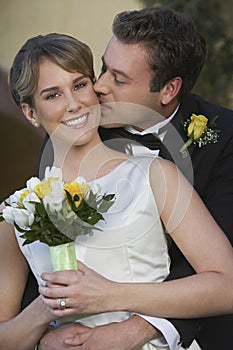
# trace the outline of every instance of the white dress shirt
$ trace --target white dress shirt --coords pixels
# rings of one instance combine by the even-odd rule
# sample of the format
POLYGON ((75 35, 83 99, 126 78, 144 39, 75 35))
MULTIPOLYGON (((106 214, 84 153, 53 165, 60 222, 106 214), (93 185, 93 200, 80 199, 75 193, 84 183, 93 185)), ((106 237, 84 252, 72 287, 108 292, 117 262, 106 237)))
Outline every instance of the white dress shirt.
MULTIPOLYGON (((178 106, 171 116, 163 121, 158 123, 151 127, 142 131, 137 131, 134 127, 129 125, 125 126, 125 130, 133 134, 141 135, 151 134, 155 134, 158 139, 162 142, 166 134, 166 131, 159 132, 171 121, 175 115, 179 107, 180 106, 178 106)), ((157 157, 159 154, 159 150, 152 150, 142 145, 128 142, 125 146, 125 150, 126 154, 137 156, 145 155, 147 156, 152 155, 150 156, 157 157)))

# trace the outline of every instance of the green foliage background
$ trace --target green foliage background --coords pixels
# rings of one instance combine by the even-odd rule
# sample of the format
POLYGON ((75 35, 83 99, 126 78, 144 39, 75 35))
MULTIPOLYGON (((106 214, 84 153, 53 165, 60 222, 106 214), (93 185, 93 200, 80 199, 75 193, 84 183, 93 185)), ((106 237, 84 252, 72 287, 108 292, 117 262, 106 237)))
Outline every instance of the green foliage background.
POLYGON ((170 7, 178 11, 186 13, 191 16, 198 27, 201 34, 205 37, 208 48, 208 55, 206 63, 196 84, 193 91, 208 100, 214 103, 223 105, 230 108, 233 108, 233 94, 232 90, 233 84, 233 52, 232 21, 233 17, 232 13, 233 7, 231 1, 213 0, 162 0, 158 1, 154 0, 138 0, 142 5, 144 7, 152 7, 158 5, 170 7), (229 21, 229 13, 231 13, 231 18, 229 21))

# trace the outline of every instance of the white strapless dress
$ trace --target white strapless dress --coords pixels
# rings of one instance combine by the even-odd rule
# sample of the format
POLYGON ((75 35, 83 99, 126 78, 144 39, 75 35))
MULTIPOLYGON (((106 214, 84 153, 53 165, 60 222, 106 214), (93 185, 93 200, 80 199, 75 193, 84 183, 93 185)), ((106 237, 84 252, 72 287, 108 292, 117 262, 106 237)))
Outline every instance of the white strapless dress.
MULTIPOLYGON (((105 221, 101 221, 97 225, 104 231, 94 231, 93 235, 78 236, 76 240, 76 254, 77 258, 91 268, 107 278, 117 282, 162 282, 168 274, 170 261, 168 253, 166 237, 163 229, 150 185, 149 174, 150 165, 153 160, 153 157, 133 157, 124 161, 108 174, 91 182, 101 185, 101 193, 116 193, 116 200, 108 213, 104 214, 105 221)), ((19 236, 20 234, 16 231, 17 238, 21 249, 40 285, 44 282, 40 278, 41 272, 52 272, 49 250, 48 246, 40 242, 36 242, 22 247, 22 240, 19 236)), ((111 312, 85 317, 77 316, 76 321, 91 327, 112 322, 119 322, 130 317, 131 313, 125 312, 111 312)), ((143 346, 142 350, 160 349, 149 343, 143 346)))

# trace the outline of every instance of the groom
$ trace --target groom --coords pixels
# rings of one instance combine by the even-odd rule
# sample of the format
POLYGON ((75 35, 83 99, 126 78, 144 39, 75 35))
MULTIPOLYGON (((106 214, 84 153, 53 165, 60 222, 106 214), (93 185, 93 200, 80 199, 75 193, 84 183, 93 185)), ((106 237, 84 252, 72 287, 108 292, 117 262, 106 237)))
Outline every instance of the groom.
MULTIPOLYGON (((150 108, 158 112, 172 124, 167 124, 167 130, 159 154, 160 156, 174 161, 187 178, 191 179, 190 165, 188 157, 183 158, 180 152, 180 146, 176 141, 175 129, 186 143, 188 137, 182 125, 190 118, 192 114, 203 115, 208 119, 209 123, 216 117, 216 126, 212 126, 213 134, 218 135, 217 142, 203 143, 199 146, 192 144, 188 147, 193 169, 193 185, 218 223, 233 244, 233 217, 232 213, 233 203, 233 112, 205 101, 198 96, 189 94, 197 79, 204 63, 206 52, 206 46, 204 40, 199 34, 191 22, 185 16, 168 9, 155 7, 150 9, 122 13, 116 16, 113 25, 113 31, 114 35, 110 41, 103 56, 103 64, 101 76, 95 85, 95 89, 98 94, 102 104, 117 102, 136 103, 150 108), (172 151, 170 155, 168 149, 172 151)), ((197 334, 190 335, 186 329, 191 321, 172 320, 173 324, 180 333, 184 345, 189 346, 194 337, 202 349, 209 350, 233 348, 233 315, 204 319, 195 321, 197 334)), ((190 267, 173 242, 170 251, 172 262, 170 280, 191 273, 190 267)), ((130 133, 142 135, 153 132, 160 134, 159 124, 151 124, 147 130, 141 130, 137 120, 136 128, 127 126, 127 138, 130 138, 130 133)), ((121 129, 102 129, 100 131, 103 139, 117 137, 122 133, 121 129)), ((108 111, 103 107, 103 124, 108 123, 108 111)), ((138 150, 132 144, 131 149, 133 154, 137 154, 138 150)), ((153 151, 142 150, 143 154, 148 154, 153 151)), ((166 129, 163 121, 162 129, 166 129)))
MULTIPOLYGON (((101 137, 105 140, 121 137, 127 137, 126 151, 133 154, 149 154, 153 156, 159 155, 175 162, 184 174, 191 182, 193 173, 193 184, 214 217, 233 244, 233 115, 232 111, 206 102, 200 97, 190 93, 203 66, 206 54, 206 46, 204 40, 199 34, 191 21, 184 16, 169 9, 156 7, 151 9, 120 13, 115 19, 113 25, 113 36, 109 43, 103 56, 102 73, 95 85, 95 89, 103 106, 102 111, 102 123, 105 128, 100 128, 101 137), (112 102, 121 102, 140 105, 151 109, 162 115, 166 119, 160 124, 153 125, 153 122, 143 127, 143 115, 134 122, 131 115, 122 122, 119 117, 117 128, 111 128, 110 111, 112 102), (200 147, 193 143, 188 147, 189 154, 184 158, 180 152, 180 148, 189 139, 182 125, 190 119, 192 114, 202 115, 208 119, 208 124, 216 118, 216 126, 211 126, 212 132, 209 143, 201 142, 200 147), (146 145, 139 147, 129 141, 137 134, 141 136, 147 133, 156 133, 162 142, 159 150, 149 150, 146 145), (176 129, 183 140, 183 144, 176 142, 176 129), (125 129, 119 128, 121 124, 130 124, 125 129)), ((44 336, 39 345, 39 350, 63 349, 62 340, 76 334, 74 341, 85 343, 85 349, 104 350, 138 349, 146 342, 161 335, 153 319, 146 319, 135 315, 123 324, 112 324, 92 330, 76 325, 51 332, 44 336)), ((195 338, 203 350, 233 349, 233 315, 194 320, 166 320, 166 328, 158 325, 171 349, 177 349, 176 340, 187 348, 195 338)), ((170 249, 171 261, 171 272, 169 280, 195 273, 173 242, 170 249)), ((163 337, 158 345, 162 346, 163 337)))

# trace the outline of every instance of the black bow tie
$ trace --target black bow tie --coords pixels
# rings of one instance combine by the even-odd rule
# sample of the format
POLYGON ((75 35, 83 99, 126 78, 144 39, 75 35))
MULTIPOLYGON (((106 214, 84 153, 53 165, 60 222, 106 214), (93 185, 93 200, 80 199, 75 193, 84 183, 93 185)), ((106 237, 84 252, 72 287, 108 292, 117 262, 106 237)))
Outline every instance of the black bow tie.
MULTIPOLYGON (((152 150, 160 150, 161 145, 161 141, 153 134, 152 133, 144 135, 134 134, 133 134, 122 128, 112 128, 111 130, 109 129, 106 130, 108 134, 107 139, 111 138, 112 139, 123 138, 122 143, 123 141, 124 145, 127 143, 134 143, 134 142, 142 145, 152 150)), ((106 139, 105 136, 104 139, 106 139)))

